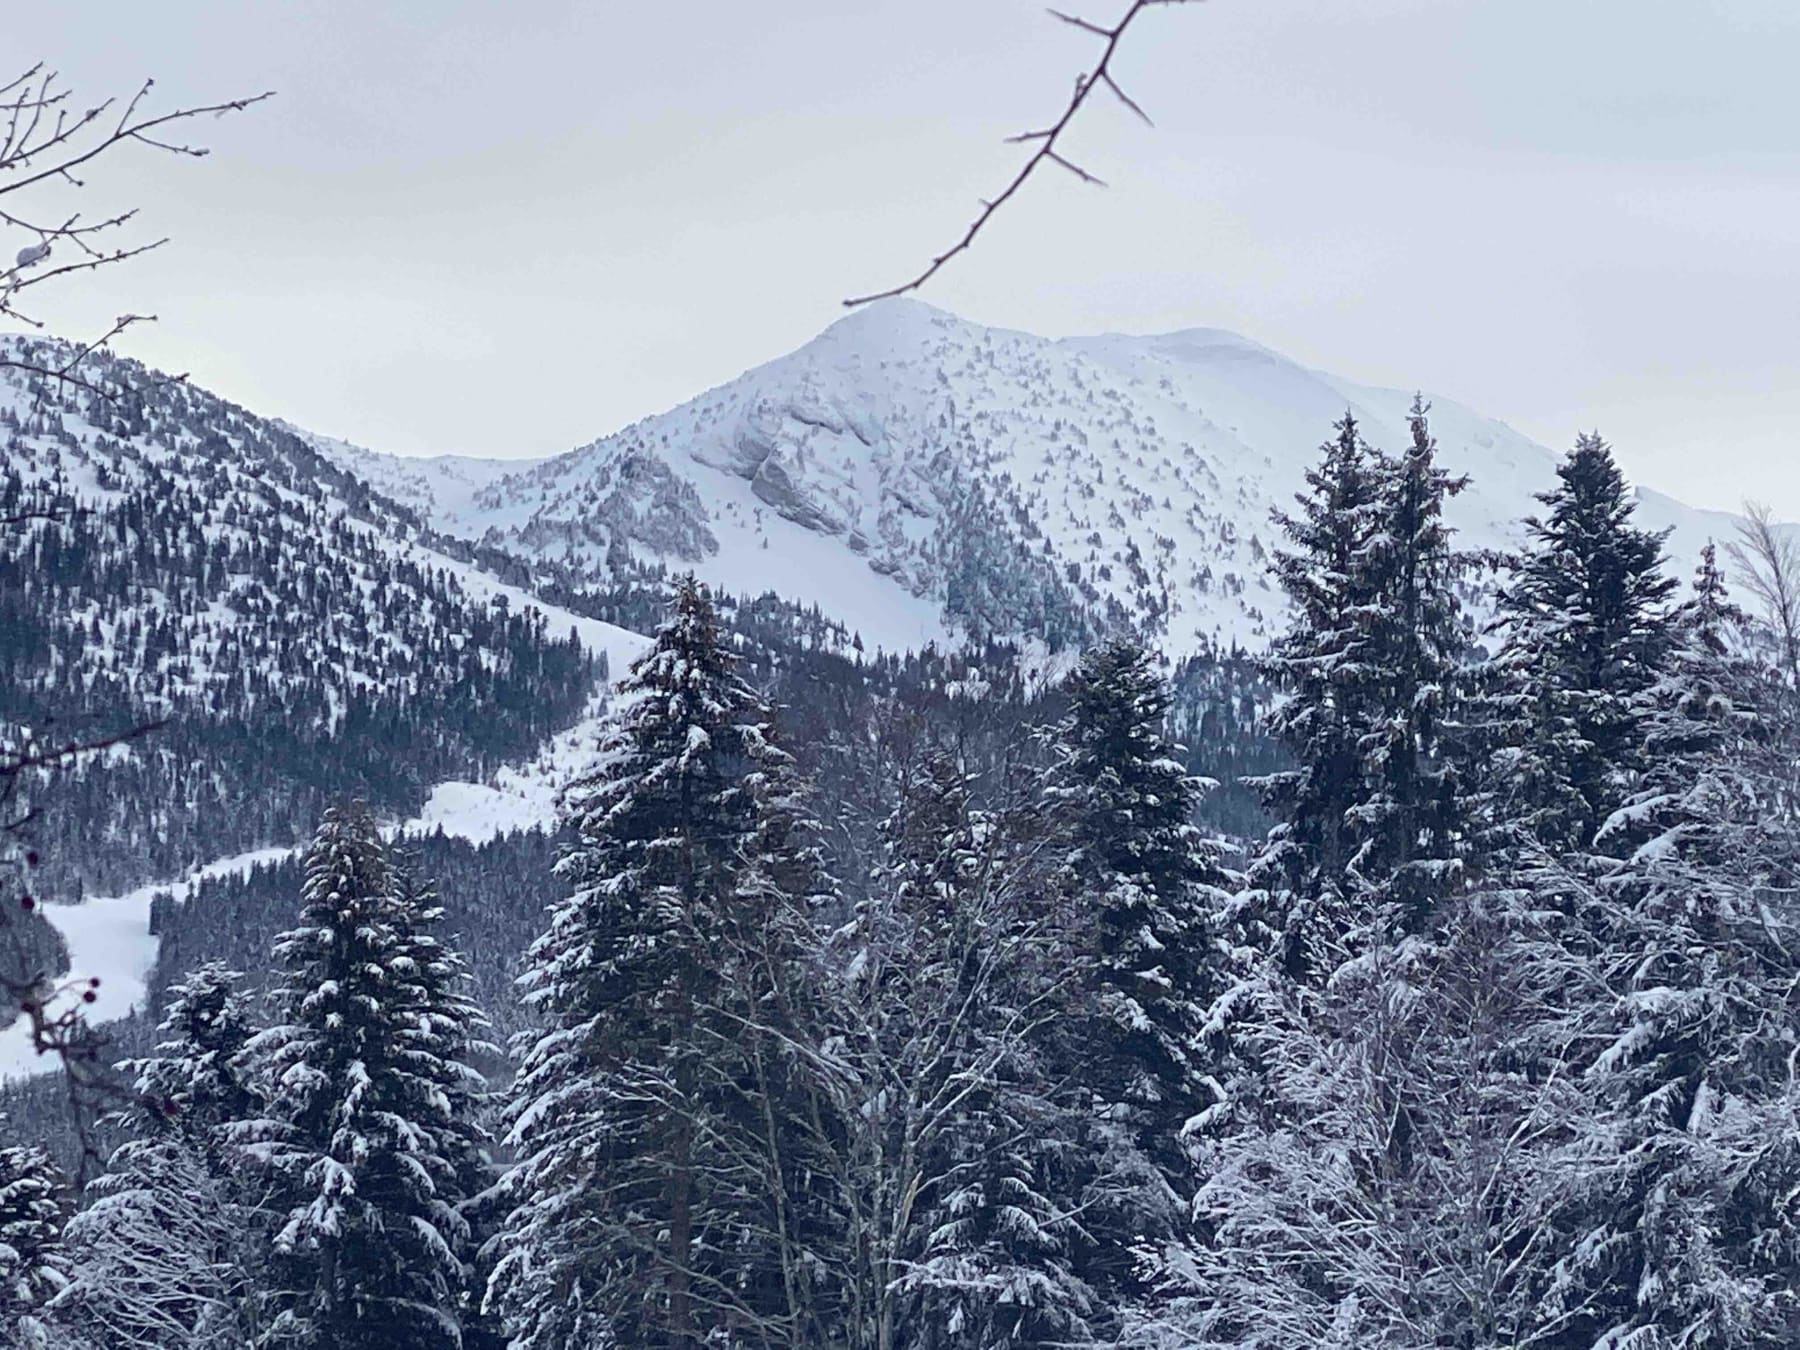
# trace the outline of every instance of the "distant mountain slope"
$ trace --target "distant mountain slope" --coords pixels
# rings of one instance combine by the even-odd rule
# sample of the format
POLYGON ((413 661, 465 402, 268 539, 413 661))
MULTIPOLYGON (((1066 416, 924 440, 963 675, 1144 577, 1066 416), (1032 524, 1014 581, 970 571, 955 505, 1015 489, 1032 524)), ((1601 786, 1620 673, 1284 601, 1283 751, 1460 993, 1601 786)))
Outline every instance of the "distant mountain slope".
MULTIPOLYGON (((970 635, 1078 642, 1113 620, 1158 632, 1170 657, 1265 640, 1281 617, 1266 572, 1271 510, 1286 504, 1346 406, 1377 445, 1402 446, 1410 393, 1366 388, 1307 368, 1221 330, 1049 340, 970 324, 904 300, 851 314, 804 347, 664 414, 545 462, 399 459, 296 430, 102 352, 83 371, 118 398, 0 370, 0 512, 54 511, 0 536, 0 720, 95 713, 83 728, 172 709, 178 729, 63 779, 64 883, 119 888, 302 834, 327 795, 349 793, 412 812, 437 781, 484 778, 499 763, 526 755, 578 715, 593 685, 587 661, 623 627, 642 631, 656 620, 655 566, 694 569, 732 594, 775 594, 790 604, 750 609, 777 647, 849 646, 837 623, 890 650, 970 635)), ((1553 474, 1557 453, 1446 399, 1431 414, 1447 462, 1475 479, 1453 511, 1470 544, 1507 546, 1553 474)), ((1734 521, 1642 491, 1645 522, 1671 530, 1678 569, 1734 521)))
MULTIPOLYGON (((593 687, 595 639, 570 630, 584 623, 465 563, 438 551, 417 517, 282 428, 189 385, 167 381, 134 363, 97 355, 83 365, 83 377, 105 394, 0 368, 0 517, 27 517, 0 533, 0 722, 80 740, 167 715, 163 731, 57 774, 33 792, 42 810, 33 835, 48 863, 39 883, 50 899, 162 877, 222 855, 303 837, 332 797, 363 796, 385 810, 414 809, 439 780, 481 777, 504 761, 521 758, 580 715, 593 687)), ((59 361, 59 348, 38 347, 38 366, 59 361)))
MULTIPOLYGON (((905 646, 961 630, 1069 635, 1085 616, 1119 615, 1160 630, 1173 656, 1213 643, 1261 645, 1278 619, 1279 602, 1264 572, 1272 509, 1287 505, 1335 419, 1350 407, 1375 445, 1402 447, 1411 392, 1374 389, 1306 368, 1254 342, 1219 330, 1052 340, 974 325, 915 301, 892 301, 850 315, 801 348, 674 409, 553 459, 505 473, 466 496, 433 488, 406 497, 440 529, 604 578, 629 558, 687 568, 739 593, 768 589, 820 607, 885 646, 905 646)), ((1471 545, 1505 547, 1552 478, 1559 453, 1448 399, 1433 398, 1432 423, 1448 465, 1475 478, 1453 515, 1471 545)), ((1645 514, 1676 531, 1672 547, 1682 569, 1728 520, 1656 497, 1645 514)), ((391 476, 403 462, 364 453, 338 462, 391 476)))
POLYGON ((495 460, 453 455, 411 458, 374 452, 340 439, 315 433, 280 419, 272 419, 272 425, 301 439, 325 459, 350 473, 397 503, 425 518, 453 518, 467 511, 475 497, 498 480, 510 474, 527 470, 544 461, 531 459, 495 460))

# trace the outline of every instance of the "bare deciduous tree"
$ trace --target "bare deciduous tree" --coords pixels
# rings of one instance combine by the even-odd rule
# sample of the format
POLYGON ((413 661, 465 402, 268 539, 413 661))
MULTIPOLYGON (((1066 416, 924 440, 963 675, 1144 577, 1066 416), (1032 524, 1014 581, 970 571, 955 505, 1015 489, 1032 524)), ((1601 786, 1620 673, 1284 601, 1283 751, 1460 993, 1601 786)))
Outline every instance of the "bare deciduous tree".
MULTIPOLYGON (((0 253, 0 318, 43 328, 28 308, 47 283, 122 263, 163 246, 168 238, 133 239, 129 229, 140 214, 136 206, 92 217, 81 210, 66 212, 58 205, 57 187, 86 188, 92 167, 130 144, 185 157, 205 157, 207 148, 179 138, 187 122, 237 112, 273 96, 271 91, 214 104, 181 106, 163 113, 147 108, 155 83, 147 79, 123 104, 114 96, 82 109, 57 73, 40 62, 0 86, 0 225, 6 226, 11 263, 0 253)), ((61 381, 80 382, 75 370, 86 356, 135 324, 154 320, 154 315, 128 313, 118 316, 104 335, 75 347, 67 360, 51 368, 19 360, 12 352, 0 352, 0 366, 23 369, 61 381)))
POLYGON ((1738 526, 1739 538, 1726 546, 1737 571, 1733 581, 1752 597, 1779 645, 1779 666, 1790 688, 1800 687, 1800 546, 1791 532, 1783 531, 1777 524, 1769 507, 1761 502, 1745 502, 1743 519, 1738 526))
MULTIPOLYGON (((83 108, 56 72, 40 62, 0 85, 0 318, 42 329, 32 304, 48 283, 118 265, 163 246, 167 237, 133 238, 130 228, 139 214, 136 206, 95 216, 68 206, 70 192, 87 188, 93 169, 132 144, 183 157, 203 157, 207 149, 180 137, 187 123, 243 110, 272 96, 271 92, 158 113, 148 106, 155 83, 148 79, 127 99, 110 97, 83 108)), ((149 734, 162 724, 156 720, 96 735, 67 735, 53 716, 37 727, 0 724, 0 995, 28 1024, 29 1043, 36 1054, 54 1056, 66 1072, 74 1118, 90 1162, 98 1160, 87 1134, 97 1109, 111 1089, 103 1078, 99 1040, 84 1013, 96 996, 91 981, 56 979, 57 931, 28 881, 38 856, 29 845, 32 788, 48 775, 149 734)), ((131 327, 156 316, 127 312, 96 338, 64 348, 52 365, 0 344, 0 368, 79 387, 104 399, 116 397, 81 378, 82 360, 131 327)), ((0 529, 25 530, 71 513, 60 509, 26 509, 0 517, 0 529)))

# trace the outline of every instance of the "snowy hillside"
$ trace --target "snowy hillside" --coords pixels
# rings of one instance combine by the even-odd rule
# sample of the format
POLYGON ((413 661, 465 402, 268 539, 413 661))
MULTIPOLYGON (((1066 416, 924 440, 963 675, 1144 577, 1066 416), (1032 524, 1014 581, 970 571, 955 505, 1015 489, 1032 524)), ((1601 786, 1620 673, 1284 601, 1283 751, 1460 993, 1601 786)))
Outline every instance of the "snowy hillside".
MULTIPOLYGON (((1211 642, 1261 645, 1280 606, 1264 573, 1271 510, 1287 504, 1335 419, 1351 408, 1376 446, 1401 447, 1411 391, 1373 389, 1306 368, 1254 342, 1220 330, 1052 340, 970 324, 919 302, 901 300, 853 313, 798 350, 676 408, 561 456, 529 466, 409 461, 320 447, 425 513, 437 528, 604 577, 625 557, 689 568, 735 592, 771 591, 818 606, 884 646, 911 646, 946 629, 1028 629, 1066 604, 1100 615, 1112 609, 1161 629, 1174 656, 1211 642)), ((1475 479, 1453 514, 1471 546, 1507 546, 1560 456, 1501 423, 1440 397, 1431 418, 1448 466, 1475 479)), ((1730 521, 1654 496, 1646 516, 1676 529, 1672 549, 1682 567, 1730 521)))
POLYGON ((492 460, 453 455, 413 458, 381 454, 340 439, 312 432, 275 418, 271 424, 300 438, 326 459, 359 478, 389 498, 428 519, 454 518, 466 512, 476 496, 498 479, 536 466, 541 460, 492 460))
MULTIPOLYGON (((293 843, 332 796, 354 794, 393 811, 414 809, 438 781, 476 778, 529 754, 583 713, 600 658, 624 653, 611 626, 546 605, 529 592, 439 548, 412 514, 287 431, 195 387, 164 380, 134 363, 97 355, 82 367, 87 388, 0 369, 0 515, 16 522, 0 534, 0 728, 35 726, 52 717, 88 738, 167 717, 157 735, 61 773, 40 791, 35 839, 55 864, 45 883, 55 895, 121 889, 246 849, 293 843)), ((60 362, 58 349, 37 347, 39 367, 60 362)))

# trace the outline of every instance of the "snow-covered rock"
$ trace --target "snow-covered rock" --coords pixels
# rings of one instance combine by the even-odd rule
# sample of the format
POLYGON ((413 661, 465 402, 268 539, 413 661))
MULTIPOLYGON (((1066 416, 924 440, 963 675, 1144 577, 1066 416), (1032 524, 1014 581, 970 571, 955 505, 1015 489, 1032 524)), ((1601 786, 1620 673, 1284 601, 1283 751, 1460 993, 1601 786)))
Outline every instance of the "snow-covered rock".
MULTIPOLYGON (((742 594, 769 590, 822 608, 884 646, 909 645, 945 635, 945 600, 970 578, 960 532, 974 499, 1007 531, 1006 559, 985 548, 982 567, 1033 567, 1067 589, 1071 601, 1098 614, 1117 609, 1160 630, 1172 656, 1212 643, 1259 646, 1280 621, 1280 601, 1264 571, 1274 509, 1287 505, 1335 419, 1352 410, 1374 445, 1401 448, 1413 391, 1371 388, 1306 367, 1250 340, 1221 330, 1049 339, 972 324, 916 301, 898 299, 852 313, 803 347, 679 406, 566 454, 501 474, 489 463, 479 492, 386 489, 421 510, 438 530, 607 575, 609 558, 661 559, 742 594)), ((1471 546, 1503 549, 1519 540, 1519 523, 1551 480, 1560 453, 1451 400, 1431 395, 1433 428, 1449 468, 1472 475, 1473 488, 1453 504, 1453 518, 1471 546)), ((1671 550, 1684 572, 1708 538, 1730 533, 1731 519, 1645 492, 1645 519, 1673 530, 1671 550)), ((339 463, 392 486, 411 462, 364 454, 339 463)))

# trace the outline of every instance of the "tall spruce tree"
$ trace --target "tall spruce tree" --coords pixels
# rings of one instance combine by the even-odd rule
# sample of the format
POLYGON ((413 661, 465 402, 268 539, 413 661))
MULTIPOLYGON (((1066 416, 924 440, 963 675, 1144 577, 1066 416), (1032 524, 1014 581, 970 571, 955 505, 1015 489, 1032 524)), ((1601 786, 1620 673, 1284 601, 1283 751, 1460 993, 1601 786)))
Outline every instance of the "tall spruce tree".
POLYGON ((1372 662, 1372 629, 1380 607, 1374 564, 1385 533, 1383 495, 1392 468, 1365 440, 1348 410, 1306 477, 1308 491, 1297 496, 1299 512, 1275 517, 1288 545, 1275 552, 1271 567, 1292 611, 1289 630, 1271 644, 1264 668, 1285 697, 1269 718, 1269 729, 1299 765, 1256 782, 1277 823, 1251 870, 1250 885, 1260 896, 1261 922, 1270 929, 1284 973, 1295 979, 1319 979, 1329 972, 1343 935, 1358 924, 1345 873, 1358 850, 1351 813, 1369 797, 1363 749, 1381 714, 1381 674, 1372 662))
POLYGON ((1450 475, 1438 462, 1424 399, 1416 397, 1409 414, 1410 445, 1382 480, 1378 527, 1367 555, 1375 602, 1367 612, 1366 662, 1375 682, 1377 709, 1358 746, 1366 796, 1348 811, 1346 825, 1357 845, 1346 869, 1373 898, 1370 908, 1381 912, 1379 940, 1422 932, 1465 869, 1468 827, 1462 793, 1472 776, 1462 764, 1469 639, 1456 589, 1474 565, 1473 557, 1456 549, 1443 513, 1446 500, 1465 489, 1468 479, 1450 475))
POLYGON ((515 1206, 498 1241, 488 1297, 521 1350, 567 1346, 689 1347, 722 1337, 734 1345, 790 1344, 806 1335, 793 1306, 806 1296, 796 1234, 773 1227, 768 1157, 784 1147, 745 1085, 757 1077, 751 1049, 768 1049, 759 1028, 798 955, 781 949, 779 934, 793 934, 790 887, 801 872, 789 758, 772 742, 769 709, 740 677, 706 590, 685 577, 652 647, 622 681, 594 771, 570 792, 570 818, 577 840, 557 868, 572 893, 551 907, 549 929, 533 944, 523 984, 549 1029, 522 1041, 510 1109, 510 1143, 521 1157, 507 1184, 515 1206), (760 951, 747 957, 744 936, 755 934, 760 951))
POLYGON ((409 976, 411 1001, 406 1010, 415 1021, 417 1063, 442 1094, 445 1108, 438 1119, 436 1151, 454 1175, 453 1195, 458 1207, 455 1252, 462 1273, 455 1302, 465 1350, 497 1350, 504 1342, 497 1321, 482 1312, 485 1277, 480 1251, 497 1226, 493 1190, 499 1175, 493 1160, 488 1118, 492 1109, 491 1092, 477 1062, 498 1058, 500 1049, 485 1040, 490 1023, 471 995, 468 962, 463 953, 436 933, 445 919, 435 883, 418 877, 414 858, 397 852, 392 859, 392 882, 398 907, 405 920, 400 930, 403 974, 409 976))
POLYGON ((1633 525, 1634 502, 1609 447, 1595 434, 1585 434, 1558 467, 1558 487, 1539 496, 1547 512, 1526 521, 1528 546, 1499 595, 1499 622, 1505 640, 1491 667, 1490 722, 1494 737, 1495 824, 1510 832, 1522 829, 1550 848, 1587 850, 1643 765, 1645 692, 1658 679, 1671 642, 1666 602, 1677 584, 1662 572, 1662 535, 1633 525))
POLYGON ((1076 1022, 1074 1078, 1090 1093, 1090 1164, 1108 1160, 1094 1194, 1084 1201, 1085 1226, 1094 1237, 1083 1261, 1085 1276, 1112 1300, 1140 1292, 1138 1249, 1165 1245, 1183 1230, 1195 1179, 1184 1140, 1188 1127, 1223 1101, 1222 1043, 1211 1030, 1213 1006, 1235 979, 1219 933, 1230 898, 1215 851, 1194 824, 1202 785, 1187 772, 1167 730, 1171 693, 1148 651, 1131 640, 1113 640, 1088 652, 1065 685, 1071 708, 1060 726, 1060 755, 1051 788, 1069 834, 1063 882, 1074 898, 1076 939, 1084 964, 1088 1015, 1076 1022), (1138 1178, 1134 1186, 1119 1185, 1121 1167, 1138 1178))
POLYGON ((329 809, 308 852, 299 925, 277 940, 279 1021, 250 1040, 244 1055, 256 1068, 268 1099, 264 1114, 234 1131, 269 1172, 283 1219, 276 1238, 274 1338, 297 1346, 435 1349, 461 1346, 458 1297, 463 1274, 457 1254, 465 1232, 456 1168, 444 1152, 452 1133, 453 1098, 444 1089, 459 1076, 446 1064, 444 1027, 421 1013, 431 1001, 420 979, 418 918, 398 889, 390 860, 368 809, 354 805, 329 809))

